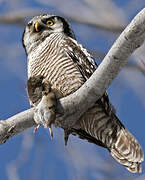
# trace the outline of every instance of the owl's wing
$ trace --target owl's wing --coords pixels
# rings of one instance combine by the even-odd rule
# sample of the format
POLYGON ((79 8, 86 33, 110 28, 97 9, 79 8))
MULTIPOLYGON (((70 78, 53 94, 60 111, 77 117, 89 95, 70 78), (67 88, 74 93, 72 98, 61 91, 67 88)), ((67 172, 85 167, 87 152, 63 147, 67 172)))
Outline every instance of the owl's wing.
MULTIPOLYGON (((85 81, 87 81, 97 68, 98 66, 94 59, 93 58, 87 50, 80 44, 75 40, 67 37, 64 41, 63 43, 63 47, 65 52, 69 58, 73 61, 80 72, 85 81)), ((113 112, 114 114, 115 110, 114 107, 110 104, 109 99, 107 92, 105 92, 103 96, 97 101, 107 114, 109 113, 109 114, 113 112)))
POLYGON ((71 38, 66 38, 63 44, 63 46, 64 50, 68 57, 72 59, 72 60, 76 65, 83 77, 84 77, 85 81, 90 77, 97 68, 97 65, 93 58, 88 52, 81 44, 77 43, 77 41, 71 38))
MULTIPOLYGON (((63 42, 63 48, 68 57, 72 60, 80 72, 83 78, 84 78, 84 82, 87 81, 97 68, 98 67, 95 61, 88 51, 80 44, 75 40, 67 37, 63 42)), ((92 143, 96 144, 103 147, 107 147, 102 142, 93 137, 82 129, 76 130, 78 129, 73 128, 71 133, 75 135, 78 135, 81 139, 85 139, 92 143)), ((103 96, 98 100, 97 99, 97 104, 102 107, 103 110, 107 115, 115 111, 112 105, 110 104, 109 99, 107 92, 105 92, 103 96)))
MULTIPOLYGON (((86 139, 90 142, 107 148, 111 154, 117 161, 123 165, 130 171, 134 173, 141 172, 141 163, 144 159, 144 155, 141 147, 137 141, 129 132, 119 120, 115 114, 109 100, 107 93, 105 92, 103 96, 98 100, 96 101, 95 105, 86 112, 84 114, 77 123, 78 123, 74 129, 72 129, 72 134, 76 134, 81 138, 86 139)), ((93 59, 87 51, 79 44, 75 40, 68 38, 64 44, 64 48, 65 52, 70 59, 75 63, 80 72, 86 81, 90 76, 91 76, 97 67, 93 59)))

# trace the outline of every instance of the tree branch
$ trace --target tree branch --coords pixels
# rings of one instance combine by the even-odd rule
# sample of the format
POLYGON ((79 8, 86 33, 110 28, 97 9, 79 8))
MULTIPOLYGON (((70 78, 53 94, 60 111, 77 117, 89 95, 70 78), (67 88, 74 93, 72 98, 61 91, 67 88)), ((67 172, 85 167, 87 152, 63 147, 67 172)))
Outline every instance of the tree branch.
POLYGON ((76 16, 78 17, 71 15, 72 16, 66 15, 64 13, 63 17, 64 17, 70 21, 76 22, 76 23, 88 25, 88 26, 96 28, 100 30, 111 32, 116 33, 121 33, 125 28, 125 26, 123 25, 118 26, 120 25, 113 25, 113 23, 111 27, 109 24, 105 23, 90 22, 89 20, 85 19, 84 19, 80 16, 76 16))
POLYGON ((29 109, 25 111, 15 115, 11 117, 6 120, 0 120, 0 144, 2 144, 6 142, 7 140, 8 139, 13 136, 16 135, 21 132, 27 129, 28 128, 30 128, 37 124, 33 121, 33 114, 34 108, 30 108, 32 109, 29 109))
MULTIPOLYGON (((37 15, 43 13, 41 9, 34 9, 28 8, 30 9, 26 9, 19 11, 14 12, 10 12, 5 14, 0 15, 0 23, 9 24, 15 24, 23 26, 26 24, 26 20, 25 22, 26 17, 29 17, 37 15)), ((103 22, 102 23, 92 22, 81 17, 78 17, 71 15, 70 16, 60 13, 64 17, 70 21, 75 22, 80 24, 84 24, 98 29, 106 31, 115 33, 119 33, 123 31, 125 27, 124 25, 119 25, 121 26, 115 25, 109 26, 111 25, 103 22)))
MULTIPOLYGON (((73 126, 80 117, 88 108, 92 107, 95 102, 101 97, 109 86, 120 70, 127 61, 128 57, 139 47, 143 44, 145 37, 145 7, 132 21, 127 27, 116 41, 100 65, 94 73, 86 83, 79 89, 74 93, 64 98, 60 99, 57 105, 57 111, 59 115, 56 120, 57 120, 59 126, 63 128, 68 128, 73 126)), ((35 125, 33 118, 33 113, 34 109, 30 109, 25 111, 10 118, 4 121, 0 121, 0 143, 4 143, 8 138, 13 136, 22 131, 35 125)))

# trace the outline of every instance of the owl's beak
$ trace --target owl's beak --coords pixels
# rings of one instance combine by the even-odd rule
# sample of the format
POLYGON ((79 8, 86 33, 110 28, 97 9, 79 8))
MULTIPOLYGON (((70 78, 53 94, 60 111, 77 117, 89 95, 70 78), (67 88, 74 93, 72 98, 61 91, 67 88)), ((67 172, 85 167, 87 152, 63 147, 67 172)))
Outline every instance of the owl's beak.
POLYGON ((34 27, 34 31, 36 32, 40 32, 40 31, 44 30, 48 29, 46 30, 50 29, 51 29, 51 28, 44 25, 43 23, 36 21, 33 27, 34 27))
POLYGON ((40 31, 39 26, 39 22, 37 21, 34 26, 36 32, 39 32, 40 31))

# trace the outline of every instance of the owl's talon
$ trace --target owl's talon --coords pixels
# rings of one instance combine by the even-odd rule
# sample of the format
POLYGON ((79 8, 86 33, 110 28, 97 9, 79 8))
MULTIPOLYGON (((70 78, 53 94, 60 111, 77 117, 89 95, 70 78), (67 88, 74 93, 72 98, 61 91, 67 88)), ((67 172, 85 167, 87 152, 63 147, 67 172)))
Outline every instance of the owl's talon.
POLYGON ((33 133, 36 133, 38 129, 39 129, 41 125, 39 124, 34 128, 33 133))
POLYGON ((38 128, 42 125, 44 125, 44 128, 49 128, 49 130, 51 138, 53 138, 53 134, 51 126, 55 121, 55 109, 50 109, 49 106, 49 98, 47 96, 43 96, 41 101, 40 102, 36 107, 36 109, 34 113, 34 120, 38 125, 35 129, 34 131, 36 132, 38 128))
POLYGON ((53 132, 51 127, 49 127, 49 132, 52 139, 53 137, 53 132))
POLYGON ((53 134, 51 126, 55 121, 56 115, 56 97, 55 93, 51 88, 51 86, 49 82, 43 79, 43 77, 35 76, 37 77, 33 77, 29 78, 28 83, 28 93, 30 98, 32 94, 33 95, 33 99, 32 97, 31 100, 34 104, 35 108, 34 115, 34 120, 38 126, 34 128, 34 134, 38 130, 41 125, 44 125, 45 128, 49 128, 49 130, 51 138, 53 137, 53 134))
POLYGON ((53 138, 53 133, 51 125, 48 125, 46 122, 44 125, 44 128, 48 128, 49 129, 50 137, 53 138))
POLYGON ((64 129, 64 139, 65 145, 66 147, 68 142, 69 136, 71 133, 71 131, 67 129, 64 129))

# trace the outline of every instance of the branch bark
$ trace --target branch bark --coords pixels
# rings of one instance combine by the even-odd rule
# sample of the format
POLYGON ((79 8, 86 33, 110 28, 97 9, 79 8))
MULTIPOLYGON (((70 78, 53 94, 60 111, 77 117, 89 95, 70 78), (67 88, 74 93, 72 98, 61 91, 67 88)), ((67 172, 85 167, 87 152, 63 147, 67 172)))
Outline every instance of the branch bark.
MULTIPOLYGON (((129 56, 139 47, 143 44, 145 37, 145 7, 141 12, 137 14, 137 15, 127 27, 116 41, 100 65, 94 73, 86 83, 79 89, 74 93, 66 97, 61 99, 58 103, 57 108, 58 115, 56 119, 60 127, 64 128, 68 128, 73 126, 83 113, 95 103, 104 93, 125 63, 126 63, 129 56)), ((33 120, 33 113, 34 109, 29 109, 10 118, 6 120, 0 121, 0 143, 4 143, 10 137, 14 136, 22 131, 35 125, 35 123, 33 120)))

